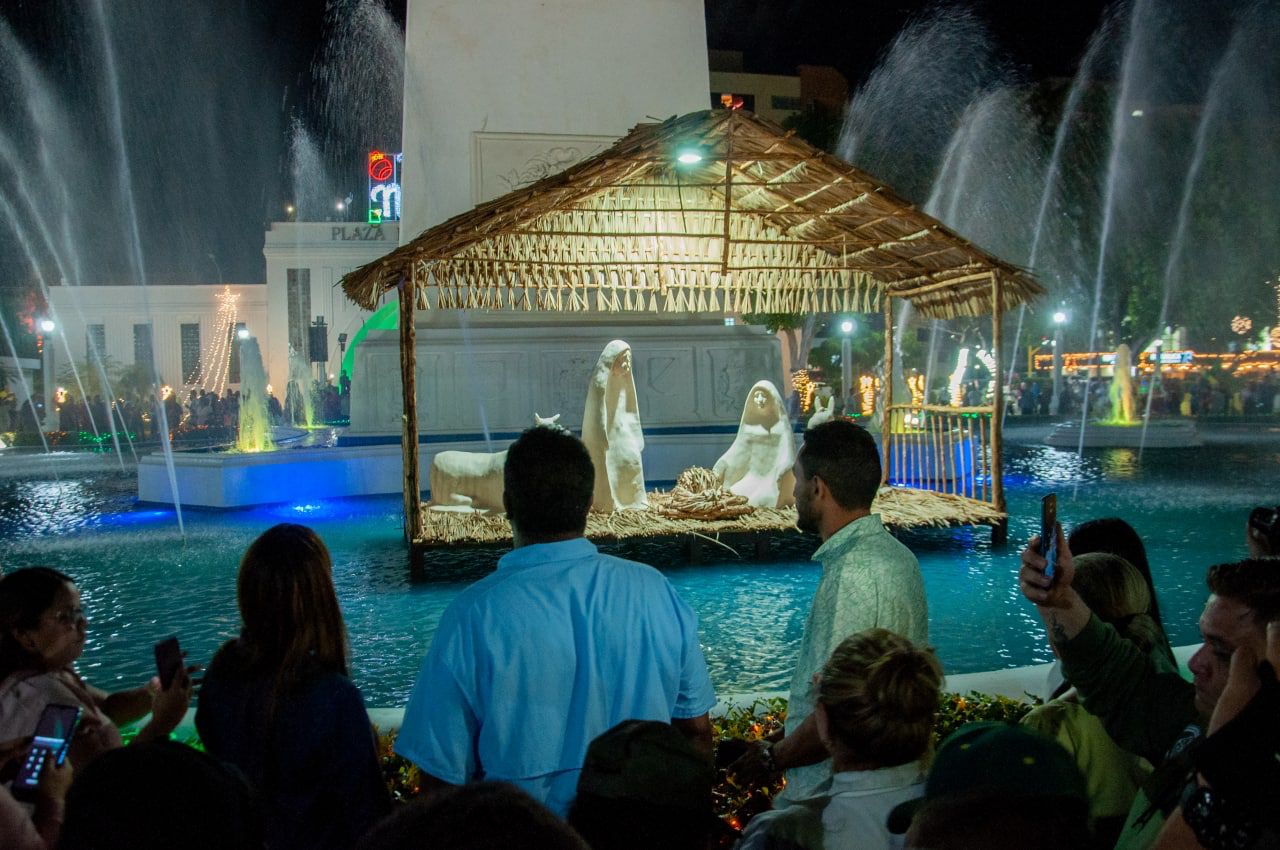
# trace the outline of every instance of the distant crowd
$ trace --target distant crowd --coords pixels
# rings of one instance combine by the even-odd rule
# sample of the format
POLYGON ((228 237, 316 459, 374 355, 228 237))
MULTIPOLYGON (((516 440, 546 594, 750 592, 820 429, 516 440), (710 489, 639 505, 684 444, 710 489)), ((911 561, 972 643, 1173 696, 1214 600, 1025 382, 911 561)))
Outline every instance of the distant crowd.
MULTIPOLYGON (((1157 382, 1145 378, 1135 385, 1138 413, 1146 414, 1149 392, 1154 392, 1150 399, 1150 411, 1155 416, 1232 416, 1280 414, 1280 384, 1272 371, 1247 377, 1202 373, 1188 378, 1167 378, 1157 382)), ((1016 379, 1007 390, 1007 413, 1011 415, 1049 415, 1052 409, 1053 387, 1051 381, 1043 378, 1016 379)), ((1063 395, 1057 412, 1062 415, 1080 412, 1087 382, 1090 394, 1090 416, 1104 419, 1110 414, 1109 380, 1086 381, 1077 377, 1068 377, 1063 380, 1063 395)), ((966 389, 966 405, 972 397, 973 388, 966 389)))
MULTIPOLYGON (((95 393, 81 399, 69 394, 57 406, 57 427, 48 429, 74 435, 83 433, 104 437, 113 433, 130 435, 130 439, 144 441, 159 440, 163 423, 167 424, 171 436, 176 440, 195 439, 207 442, 233 442, 239 426, 241 391, 228 386, 221 394, 200 388, 190 390, 184 403, 174 392, 168 393, 161 404, 154 396, 128 392, 112 400, 95 393)), ((313 382, 306 399, 295 383, 290 383, 283 403, 272 391, 267 394, 268 417, 272 425, 340 424, 350 417, 350 382, 344 373, 339 381, 313 382)), ((31 430, 36 419, 31 402, 18 406, 15 397, 0 395, 0 430, 31 430)))
POLYGON ((290 523, 269 528, 243 552, 236 586, 241 628, 203 667, 156 651, 159 676, 136 687, 107 692, 77 669, 89 627, 75 579, 47 567, 9 569, 0 584, 0 773, 27 777, 0 791, 0 844, 23 850, 230 848, 234 850, 469 848, 836 850, 903 847, 976 850, 1036 848, 1264 848, 1280 841, 1280 509, 1260 507, 1246 519, 1244 539, 1205 572, 1207 599, 1198 623, 1204 641, 1181 670, 1169 643, 1142 539, 1123 519, 1098 519, 1029 542, 1007 580, 1039 622, 1057 660, 1043 703, 1018 724, 967 723, 935 747, 933 737, 945 672, 929 643, 928 603, 917 558, 870 511, 882 476, 876 444, 863 428, 839 418, 808 430, 794 467, 798 527, 817 534, 821 574, 794 661, 785 729, 768 739, 744 744, 723 770, 733 784, 786 781, 784 791, 740 832, 715 815, 716 749, 709 712, 717 705, 693 612, 662 572, 602 553, 583 536, 594 484, 593 462, 581 440, 555 426, 530 428, 508 450, 503 484, 514 544, 492 573, 459 593, 441 617, 426 651, 394 748, 421 770, 421 796, 392 805, 363 698, 351 676, 349 647, 327 547, 311 529, 290 523), (203 751, 169 740, 192 701, 203 751), (72 731, 42 719, 68 709, 80 718, 72 731), (126 747, 120 727, 137 721, 142 728, 126 747))

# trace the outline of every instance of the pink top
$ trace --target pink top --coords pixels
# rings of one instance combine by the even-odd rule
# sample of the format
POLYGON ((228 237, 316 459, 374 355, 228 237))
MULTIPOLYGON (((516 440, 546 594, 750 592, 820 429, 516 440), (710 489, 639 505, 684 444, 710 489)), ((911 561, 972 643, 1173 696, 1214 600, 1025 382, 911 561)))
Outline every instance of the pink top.
POLYGON ((82 710, 80 725, 69 753, 73 766, 83 766, 100 754, 124 745, 119 730, 100 708, 92 692, 74 670, 69 667, 58 670, 42 672, 20 671, 11 675, 0 684, 0 742, 31 735, 45 706, 51 704, 78 705, 82 710))

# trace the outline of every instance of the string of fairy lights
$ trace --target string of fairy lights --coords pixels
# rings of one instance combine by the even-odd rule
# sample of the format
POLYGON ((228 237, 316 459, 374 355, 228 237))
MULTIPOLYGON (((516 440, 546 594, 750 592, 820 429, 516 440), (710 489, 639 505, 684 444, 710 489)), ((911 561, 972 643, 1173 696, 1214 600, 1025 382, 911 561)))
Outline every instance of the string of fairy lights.
POLYGON ((235 330, 237 325, 239 293, 227 286, 215 297, 218 305, 214 321, 215 332, 209 351, 201 356, 197 374, 187 381, 189 385, 220 395, 224 392, 229 374, 232 350, 231 346, 235 344, 235 330))

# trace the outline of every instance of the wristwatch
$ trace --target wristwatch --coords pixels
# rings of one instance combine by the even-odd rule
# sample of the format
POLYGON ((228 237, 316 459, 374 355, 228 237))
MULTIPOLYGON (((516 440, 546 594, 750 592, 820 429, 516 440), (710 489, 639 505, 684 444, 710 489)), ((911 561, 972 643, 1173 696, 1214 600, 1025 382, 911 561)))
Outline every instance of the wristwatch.
POLYGON ((776 774, 780 772, 773 752, 773 742, 763 742, 763 746, 760 752, 760 758, 766 769, 772 774, 776 774))
POLYGON ((1208 850, 1242 850, 1252 847, 1258 836, 1258 824, 1243 816, 1209 786, 1192 783, 1184 794, 1181 805, 1183 818, 1195 835, 1200 844, 1208 850))

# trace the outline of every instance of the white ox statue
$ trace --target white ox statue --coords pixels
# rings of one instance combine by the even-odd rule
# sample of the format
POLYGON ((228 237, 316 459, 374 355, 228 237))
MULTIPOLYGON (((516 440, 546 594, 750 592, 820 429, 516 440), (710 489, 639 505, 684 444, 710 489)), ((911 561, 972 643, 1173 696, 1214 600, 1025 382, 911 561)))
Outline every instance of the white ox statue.
MULTIPOLYGON (((442 451, 433 456, 429 470, 430 508, 440 510, 465 511, 504 511, 503 496, 504 488, 503 473, 507 450, 491 453, 455 451, 442 451)), ((558 422, 560 414, 547 418, 534 413, 534 426, 562 429, 558 422)))
POLYGON ((812 428, 833 420, 835 417, 834 413, 835 401, 834 395, 826 395, 825 398, 821 395, 815 395, 814 402, 815 411, 808 422, 806 428, 812 428))

